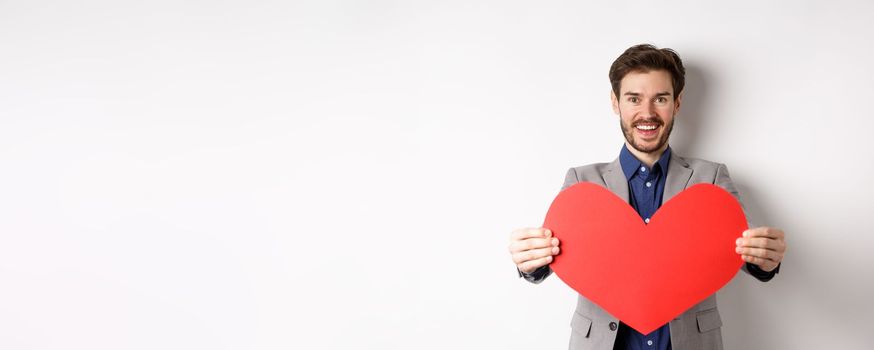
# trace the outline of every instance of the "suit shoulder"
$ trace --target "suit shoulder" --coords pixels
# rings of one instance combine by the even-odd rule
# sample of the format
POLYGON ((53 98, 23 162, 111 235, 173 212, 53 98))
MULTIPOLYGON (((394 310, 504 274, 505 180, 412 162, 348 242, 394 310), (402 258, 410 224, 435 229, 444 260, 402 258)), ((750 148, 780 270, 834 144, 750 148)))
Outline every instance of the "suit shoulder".
POLYGON ((606 172, 608 167, 611 163, 603 162, 605 163, 594 163, 573 167, 572 169, 576 175, 579 181, 586 181, 590 182, 594 181, 598 181, 602 178, 602 174, 606 172))

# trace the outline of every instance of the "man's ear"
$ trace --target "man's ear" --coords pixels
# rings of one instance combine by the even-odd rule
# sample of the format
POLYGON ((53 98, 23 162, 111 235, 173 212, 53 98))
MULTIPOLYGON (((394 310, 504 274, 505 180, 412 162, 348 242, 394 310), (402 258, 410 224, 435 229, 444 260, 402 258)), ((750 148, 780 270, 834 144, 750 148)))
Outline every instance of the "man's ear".
POLYGON ((683 99, 684 92, 681 92, 677 97, 675 100, 675 111, 674 113, 675 115, 679 113, 681 105, 682 97, 683 99))
POLYGON ((610 91, 611 105, 613 110, 615 114, 620 115, 618 103, 619 102, 617 97, 612 89, 610 91))

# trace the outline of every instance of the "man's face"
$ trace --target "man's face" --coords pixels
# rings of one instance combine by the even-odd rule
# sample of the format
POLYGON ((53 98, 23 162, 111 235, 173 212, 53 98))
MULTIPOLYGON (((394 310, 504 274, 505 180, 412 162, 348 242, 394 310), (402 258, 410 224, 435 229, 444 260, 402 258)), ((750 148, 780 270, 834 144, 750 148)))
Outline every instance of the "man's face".
POLYGON ((620 97, 611 92, 613 111, 620 116, 620 124, 627 143, 636 150, 645 153, 662 152, 667 146, 668 139, 672 129, 675 114, 679 111, 680 103, 680 97, 674 100, 671 76, 666 70, 654 70, 647 72, 631 72, 625 75, 620 84, 620 97))

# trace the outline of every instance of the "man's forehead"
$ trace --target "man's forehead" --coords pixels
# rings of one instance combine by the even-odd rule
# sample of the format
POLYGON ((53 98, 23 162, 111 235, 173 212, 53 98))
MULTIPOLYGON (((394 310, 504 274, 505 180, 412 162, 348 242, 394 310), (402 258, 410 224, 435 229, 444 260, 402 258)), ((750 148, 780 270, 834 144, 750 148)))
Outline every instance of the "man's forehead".
POLYGON ((620 84, 620 90, 623 95, 627 93, 660 95, 661 94, 671 94, 673 90, 672 80, 670 75, 667 71, 661 70, 655 70, 651 71, 638 71, 630 72, 623 77, 620 84))

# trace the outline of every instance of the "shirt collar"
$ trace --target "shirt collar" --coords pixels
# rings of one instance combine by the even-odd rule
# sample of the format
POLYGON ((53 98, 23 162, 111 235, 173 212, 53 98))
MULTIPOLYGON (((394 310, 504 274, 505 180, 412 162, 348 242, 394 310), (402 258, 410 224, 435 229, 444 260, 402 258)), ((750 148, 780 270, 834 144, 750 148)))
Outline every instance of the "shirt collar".
MULTIPOLYGON (((621 167, 626 178, 626 180, 630 180, 643 164, 628 150, 626 145, 623 145, 622 149, 621 149, 619 158, 621 167)), ((662 172, 666 172, 672 152, 670 146, 668 146, 658 161, 654 164, 653 168, 658 167, 662 172)))

